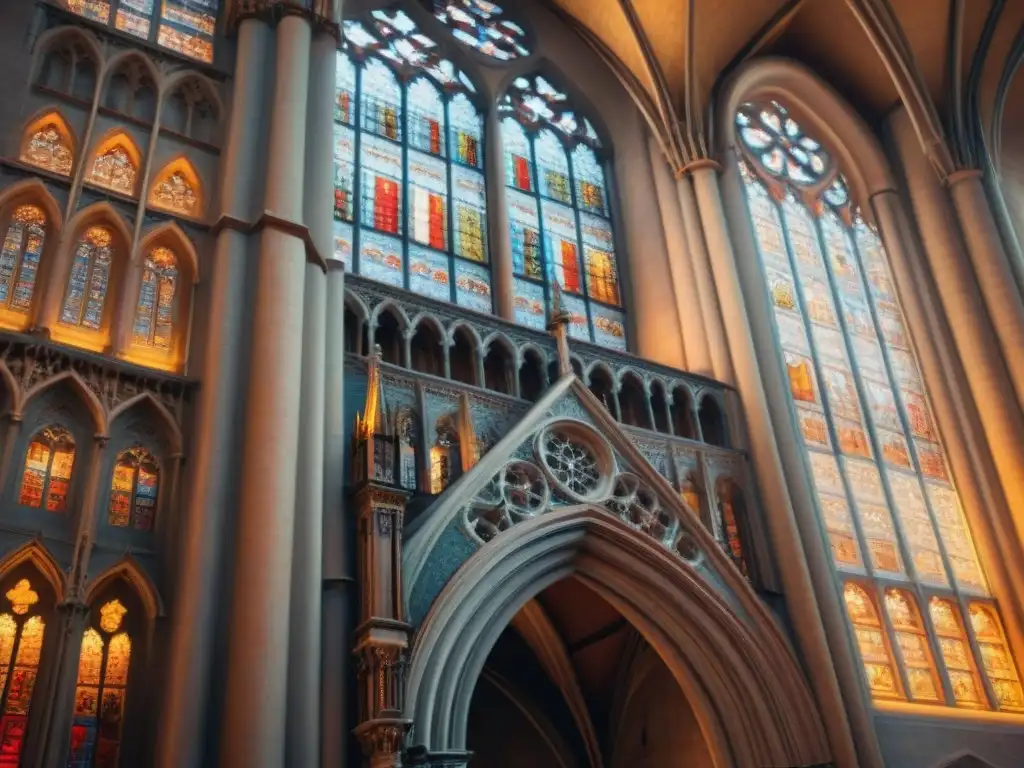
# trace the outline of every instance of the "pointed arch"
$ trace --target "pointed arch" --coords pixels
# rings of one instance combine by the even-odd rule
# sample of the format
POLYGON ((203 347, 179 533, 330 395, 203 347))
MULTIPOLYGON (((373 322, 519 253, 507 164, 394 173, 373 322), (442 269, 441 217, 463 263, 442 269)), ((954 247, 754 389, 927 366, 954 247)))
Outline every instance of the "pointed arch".
POLYGON ((50 191, 42 181, 36 177, 19 181, 3 189, 0 193, 0 210, 10 205, 24 202, 33 203, 42 207, 46 213, 47 225, 53 228, 54 234, 59 233, 61 229, 63 217, 61 209, 50 191))
POLYGON ((49 390, 66 382, 79 397, 92 418, 96 436, 103 437, 108 435, 106 411, 95 393, 87 386, 82 378, 74 371, 68 370, 46 380, 24 393, 21 406, 22 414, 31 405, 33 401, 49 390))
POLYGON ((147 200, 149 206, 168 212, 178 214, 197 219, 202 218, 205 205, 203 186, 197 171, 185 155, 180 155, 165 164, 157 173, 151 182, 147 200))
POLYGON ((456 333, 460 330, 465 330, 468 334, 475 347, 476 352, 480 353, 483 347, 482 339, 476 327, 467 320, 459 319, 452 322, 444 335, 445 339, 451 343, 455 342, 456 333))
POLYGON ((84 601, 88 604, 93 604, 102 594, 107 587, 119 580, 125 582, 139 597, 150 621, 164 615, 164 606, 161 596, 146 571, 132 555, 128 554, 97 575, 86 584, 84 601))
POLYGON ((138 175, 142 165, 142 155, 135 142, 125 130, 118 128, 113 128, 96 143, 88 161, 85 179, 91 185, 133 198, 137 193, 138 175))
POLYGON ((60 283, 60 301, 47 309, 48 315, 42 318, 42 325, 49 328, 53 340, 99 352, 109 349, 112 321, 119 308, 117 303, 128 267, 131 232, 121 215, 108 202, 100 202, 81 210, 67 224, 54 265, 53 279, 60 283))
POLYGON ((46 580, 53 590, 57 604, 63 601, 65 593, 65 579, 64 572, 41 540, 37 537, 27 542, 6 555, 0 561, 0 582, 4 579, 8 574, 26 562, 30 562, 46 580))
POLYGON ((396 302, 389 299, 381 302, 374 307, 369 318, 369 322, 371 326, 376 326, 381 315, 385 312, 390 312, 398 322, 403 331, 408 331, 413 327, 409 317, 404 308, 396 302))
POLYGON ((421 323, 426 323, 432 327, 438 336, 439 340, 444 341, 448 337, 442 322, 434 315, 428 312, 419 312, 410 322, 410 330, 415 331, 421 323))
POLYGON ((47 110, 27 123, 22 135, 19 156, 21 162, 43 169, 62 176, 70 176, 77 156, 77 144, 73 133, 65 119, 58 110, 47 110))
POLYGON ((36 53, 37 61, 44 54, 56 46, 69 41, 83 45, 93 58, 98 70, 103 60, 102 50, 96 35, 89 29, 72 25, 65 25, 48 29, 40 35, 36 43, 36 53))
POLYGON ((127 337, 119 340, 122 355, 127 359, 145 366, 174 371, 182 369, 186 356, 194 286, 198 272, 198 257, 193 243, 175 222, 165 222, 151 230, 141 241, 127 281, 132 310, 131 327, 124 329, 127 337))
POLYGON ((105 64, 102 78, 104 90, 109 87, 111 78, 117 74, 126 63, 139 65, 151 79, 155 88, 159 89, 163 81, 163 77, 155 63, 148 56, 136 49, 127 49, 112 56, 105 64))
POLYGON ((465 750, 466 725, 472 691, 485 660, 500 633, 526 602, 551 584, 573 574, 616 608, 645 638, 666 664, 691 703, 716 765, 809 765, 829 762, 830 750, 813 696, 781 632, 763 608, 744 620, 716 591, 706 588, 698 571, 606 513, 589 507, 570 507, 533 518, 500 535, 472 555, 442 590, 416 633, 409 669, 405 716, 414 720, 416 740, 430 752, 465 750))
POLYGON ((155 416, 157 420, 162 426, 162 431, 165 436, 172 455, 179 455, 183 448, 183 438, 179 425, 167 408, 149 392, 141 393, 119 405, 110 412, 109 421, 111 430, 123 420, 129 418, 136 411, 147 411, 155 416))

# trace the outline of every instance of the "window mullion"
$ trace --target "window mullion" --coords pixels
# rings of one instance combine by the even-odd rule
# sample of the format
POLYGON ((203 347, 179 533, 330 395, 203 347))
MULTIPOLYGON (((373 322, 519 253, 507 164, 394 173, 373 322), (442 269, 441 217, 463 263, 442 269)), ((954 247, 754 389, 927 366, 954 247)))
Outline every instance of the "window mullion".
MULTIPOLYGON (((396 121, 401 131, 400 153, 401 157, 401 193, 402 207, 399 219, 399 226, 402 256, 403 286, 407 291, 411 289, 409 245, 410 241, 410 220, 415 218, 415 212, 411 207, 411 177, 408 170, 409 140, 410 129, 408 103, 408 92, 412 79, 404 80, 396 73, 401 85, 401 95, 400 102, 401 118, 396 121)), ((407 329, 410 333, 413 329, 407 329)))
MULTIPOLYGON (((966 601, 960 589, 947 552, 946 548, 923 477, 916 443, 906 413, 903 392, 894 373, 889 347, 881 331, 881 323, 875 302, 868 285, 857 237, 850 237, 851 252, 857 264, 860 283, 876 334, 890 388, 893 394, 897 412, 918 482, 950 587, 954 594, 977 666, 982 670, 980 650, 969 621, 966 601)), ((921 605, 921 616, 928 633, 929 644, 937 663, 941 663, 941 678, 947 703, 956 704, 944 658, 928 607, 928 596, 919 579, 915 583, 915 590, 921 605)), ((997 699, 986 674, 981 676, 992 707, 996 705, 997 699)), ((901 543, 906 547, 905 536, 898 514, 893 518, 901 543)))
MULTIPOLYGON (((353 96, 352 114, 353 118, 353 147, 352 216, 352 273, 359 274, 359 257, 361 245, 362 217, 362 173, 361 140, 363 131, 362 120, 363 105, 362 90, 364 62, 360 62, 352 57, 353 66, 355 73, 355 84, 353 96)), ((372 350, 364 350, 364 354, 372 356, 372 350)), ((337 89, 334 96, 337 98, 337 89)), ((369 318, 365 321, 369 324, 369 318)))
POLYGON ((12 679, 22 639, 24 627, 24 621, 19 621, 14 617, 12 612, 16 629, 14 642, 12 645, 10 659, 7 665, 7 673, 3 689, 0 693, 0 715, 5 714, 6 706, 11 686, 12 679))
MULTIPOLYGON (((794 285, 794 300, 799 310, 800 318, 807 339, 824 417, 832 446, 832 455, 836 460, 850 512, 851 519, 857 539, 865 574, 870 578, 874 578, 874 566, 860 520, 859 507, 851 486, 844 466, 840 461, 838 432, 832 412, 831 402, 827 394, 820 356, 818 352, 809 315, 805 308, 801 277, 791 238, 786 214, 782 205, 777 205, 780 227, 794 285)), ((837 571, 847 573, 836 566, 837 571)), ((814 449, 806 448, 805 452, 814 449)))
MULTIPOLYGON (((537 164, 535 144, 537 133, 527 134, 530 151, 531 176, 532 192, 536 206, 540 256, 541 278, 545 299, 546 309, 550 310, 552 292, 551 279, 554 271, 549 271, 548 262, 548 244, 545 229, 541 194, 539 188, 539 168, 537 164)), ((524 272, 527 271, 525 261, 525 242, 524 245, 524 272)))
POLYGON ((586 315, 588 339, 592 342, 594 341, 593 324, 591 313, 591 304, 589 292, 589 275, 580 219, 580 211, 575 182, 572 152, 566 151, 569 190, 575 224, 577 240, 577 267, 580 273, 586 315))
POLYGON ((56 447, 53 443, 48 443, 49 452, 43 484, 40 505, 41 509, 46 510, 48 505, 48 499, 52 474, 52 465, 55 457, 56 447))
POLYGON ((454 160, 451 142, 450 104, 452 96, 442 88, 441 92, 444 97, 442 102, 444 119, 443 134, 443 145, 445 152, 447 186, 446 219, 448 230, 446 239, 449 268, 449 280, 450 300, 453 304, 457 303, 455 246, 454 213, 455 202, 453 184, 453 166, 454 160))

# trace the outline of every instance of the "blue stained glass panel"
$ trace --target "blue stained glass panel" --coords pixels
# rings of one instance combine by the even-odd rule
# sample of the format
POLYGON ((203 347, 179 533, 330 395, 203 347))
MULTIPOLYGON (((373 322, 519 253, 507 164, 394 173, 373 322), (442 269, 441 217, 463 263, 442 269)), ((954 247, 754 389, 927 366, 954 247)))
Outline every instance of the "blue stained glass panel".
POLYGON ((362 79, 362 109, 361 126, 363 130, 397 141, 402 140, 401 119, 401 108, 402 100, 401 87, 394 72, 379 59, 371 58, 364 65, 362 79))
POLYGON ((353 130, 337 123, 334 127, 334 142, 333 146, 334 162, 334 197, 333 206, 335 219, 352 222, 353 218, 354 196, 354 175, 355 171, 354 156, 355 152, 354 145, 355 135, 353 130))
POLYGON ((566 294, 562 295, 562 307, 570 314, 569 335, 574 338, 586 341, 591 341, 589 323, 587 317, 587 305, 585 300, 579 297, 566 294))
POLYGON ((514 273, 537 279, 543 279, 543 261, 540 243, 539 221, 537 211, 537 202, 535 198, 509 189, 507 195, 511 234, 514 273))
POLYGON ((514 285, 515 294, 514 303, 515 321, 520 324, 538 330, 546 330, 546 315, 544 291, 543 286, 521 278, 514 278, 514 285))
POLYGON ((409 85, 407 102, 409 145, 414 148, 441 157, 445 156, 445 112, 440 93, 434 85, 425 77, 418 77, 409 85))
POLYGON ((333 258, 342 262, 345 266, 346 271, 351 270, 353 265, 352 257, 353 241, 353 225, 335 220, 333 224, 333 258))
POLYGON ((577 239, 575 215, 572 209, 544 199, 541 204, 542 217, 544 229, 544 244, 545 262, 548 266, 550 280, 557 280, 564 290, 571 293, 581 293, 583 289, 580 270, 579 247, 577 239))
POLYGON ((412 241, 425 245, 437 250, 446 250, 448 245, 447 190, 447 166, 444 162, 425 154, 411 150, 408 153, 408 178, 410 186, 409 215, 409 230, 412 241))
POLYGON ((576 202, 581 211, 585 211, 606 217, 609 215, 605 187, 604 173, 593 150, 581 143, 572 152, 572 162, 576 191, 576 202))
POLYGON ((588 294, 591 299, 608 304, 618 305, 621 299, 619 292, 617 267, 612 230, 609 222, 603 218, 580 212, 580 224, 584 247, 584 258, 588 294))
POLYGON ((362 177, 361 206, 362 210, 361 219, 363 224, 391 234, 400 234, 402 225, 402 172, 401 151, 399 147, 374 136, 363 135, 361 147, 362 177))
POLYGON ((336 59, 336 100, 334 110, 334 120, 350 125, 353 124, 356 87, 356 72, 354 63, 349 56, 342 52, 338 52, 336 59))
POLYGON ((418 294, 423 295, 443 301, 451 301, 450 287, 449 259, 445 254, 416 245, 409 245, 409 254, 410 290, 418 294))
POLYGON ((493 309, 493 303, 490 282, 490 270, 482 265, 456 260, 455 265, 456 293, 457 304, 484 313, 490 314, 493 309))
POLYGON ((404 287, 404 266, 401 241, 364 228, 360 231, 359 274, 398 287, 404 287))
POLYGON ((505 179, 507 185, 525 192, 530 192, 534 191, 530 142, 523 128, 514 120, 506 117, 501 124, 505 165, 505 179))
POLYGON ((483 156, 481 149, 483 130, 483 119, 468 97, 460 93, 454 96, 449 104, 450 132, 450 141, 454 159, 461 163, 479 168, 483 168, 483 156))
POLYGON ((596 344, 622 351, 627 350, 624 312, 595 304, 591 304, 593 337, 596 344))
POLYGON ((454 252, 458 256, 480 262, 487 262, 487 242, 486 192, 484 176, 480 173, 454 164, 452 168, 452 188, 454 203, 454 252))
POLYGON ((572 200, 569 182, 569 163, 564 146, 551 130, 543 130, 537 136, 534 144, 536 156, 537 171, 540 194, 566 204, 571 204, 572 200))

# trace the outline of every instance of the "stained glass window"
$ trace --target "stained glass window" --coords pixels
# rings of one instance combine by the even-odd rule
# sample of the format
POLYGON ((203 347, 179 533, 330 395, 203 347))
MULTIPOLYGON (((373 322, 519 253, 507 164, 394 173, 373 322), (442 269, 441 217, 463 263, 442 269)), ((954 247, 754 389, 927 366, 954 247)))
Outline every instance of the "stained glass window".
POLYGON ((607 196, 601 144, 590 122, 575 111, 568 96, 542 75, 517 77, 499 102, 510 227, 516 285, 515 311, 517 323, 543 328, 545 305, 550 304, 554 281, 563 289, 563 305, 573 317, 569 332, 573 337, 624 350, 626 343, 613 230, 607 196), (539 313, 533 296, 539 291, 542 297, 539 313))
POLYGON ((509 61, 529 55, 525 30, 517 23, 504 17, 504 10, 500 5, 484 0, 434 0, 435 17, 451 29, 454 37, 462 43, 490 57, 503 61, 509 61))
POLYGON ((213 40, 218 9, 218 0, 159 0, 160 13, 158 26, 153 24, 156 0, 60 0, 62 5, 71 11, 93 21, 105 24, 113 23, 115 29, 144 40, 155 40, 160 45, 188 57, 204 62, 211 62, 213 57, 213 40), (116 5, 116 14, 111 12, 116 5))
POLYGON ((459 435, 453 426, 445 422, 438 426, 436 440, 430 451, 430 493, 435 494, 440 494, 461 475, 461 459, 459 435))
POLYGON ((198 176, 187 160, 182 158, 166 166, 157 176, 149 195, 149 205, 172 213, 176 213, 191 217, 197 217, 201 214, 200 205, 200 188, 198 176))
POLYGON ((136 178, 139 165, 139 153, 126 134, 119 134, 103 143, 93 158, 86 180, 95 185, 128 196, 134 195, 136 178))
MULTIPOLYGON (((744 105, 736 115, 736 126, 744 153, 740 163, 753 234, 780 344, 781 361, 789 381, 792 406, 837 570, 844 576, 878 577, 907 583, 907 589, 887 588, 879 637, 891 631, 904 685, 911 700, 983 708, 1012 708, 1013 693, 990 698, 977 671, 982 667, 964 629, 964 604, 954 593, 985 595, 989 588, 947 464, 880 237, 858 210, 831 155, 799 126, 783 105, 773 102, 744 105), (922 621, 918 602, 926 601, 930 623, 922 621), (937 668, 932 648, 941 648, 941 664, 937 668), (944 678, 953 692, 952 700, 946 701, 944 678)), ((892 698, 888 684, 877 684, 878 669, 864 652, 865 669, 877 698, 892 698)), ((1005 645, 1005 667, 1018 674, 1005 645)), ((998 620, 997 608, 990 606, 994 626, 998 620)), ((862 627, 856 629, 864 651, 862 627)))
POLYGON ((483 121, 470 80, 448 59, 435 41, 422 34, 413 20, 402 9, 377 10, 344 22, 345 50, 337 54, 334 149, 334 257, 359 274, 436 299, 455 302, 488 314, 492 309, 489 270, 481 265, 488 262, 486 196, 482 146, 483 121))
POLYGON ((1015 712, 1024 712, 1024 690, 998 614, 994 607, 980 602, 971 602, 968 609, 970 621, 981 655, 983 668, 996 697, 1000 709, 1015 712))
POLYGON ((855 582, 847 582, 844 586, 844 600, 848 616, 853 626, 856 639, 868 680, 869 688, 874 696, 883 699, 899 699, 903 698, 889 645, 874 600, 865 587, 855 582))
POLYGON ((45 427, 33 436, 26 453, 18 504, 36 508, 44 507, 50 512, 66 512, 67 500, 75 456, 75 444, 72 435, 63 427, 55 424, 45 427))
POLYGON ((402 413, 397 420, 396 433, 398 437, 399 455, 399 475, 401 487, 411 491, 416 491, 418 487, 417 453, 416 449, 417 437, 416 421, 409 413, 402 413))
MULTIPOLYGON (((718 485, 718 500, 724 539, 726 551, 736 566, 746 575, 748 571, 746 563, 740 527, 739 513, 737 508, 740 503, 739 492, 731 482, 726 481, 718 485)), ((699 503, 694 509, 700 511, 699 503)))
POLYGON ((63 119, 54 112, 33 122, 26 131, 20 154, 20 161, 63 176, 70 176, 74 157, 70 133, 63 119))
POLYGON ((102 606, 99 611, 98 628, 90 627, 84 632, 80 654, 71 731, 68 768, 117 768, 122 741, 127 687, 132 651, 132 640, 123 626, 127 609, 115 598, 102 606))
POLYGON ((18 765, 22 756, 29 715, 40 661, 46 622, 35 612, 40 597, 33 589, 28 579, 22 579, 5 594, 11 610, 0 615, 0 701, 0 765, 18 765))
POLYGON ((134 346, 169 352, 173 349, 175 301, 180 279, 177 260, 173 252, 165 247, 156 247, 151 250, 145 259, 133 326, 132 342, 134 346))
POLYGON ((124 451, 118 456, 112 476, 108 519, 109 525, 147 531, 152 530, 156 511, 159 486, 159 468, 155 458, 144 447, 137 445, 124 451))
POLYGON ((10 214, 0 256, 0 307, 27 318, 31 309, 35 285, 46 237, 46 215, 40 207, 33 205, 17 205, 10 214))
POLYGON ((79 239, 75 248, 60 318, 62 324, 76 326, 95 331, 102 327, 105 303, 113 265, 112 232, 102 225, 88 228, 79 239))

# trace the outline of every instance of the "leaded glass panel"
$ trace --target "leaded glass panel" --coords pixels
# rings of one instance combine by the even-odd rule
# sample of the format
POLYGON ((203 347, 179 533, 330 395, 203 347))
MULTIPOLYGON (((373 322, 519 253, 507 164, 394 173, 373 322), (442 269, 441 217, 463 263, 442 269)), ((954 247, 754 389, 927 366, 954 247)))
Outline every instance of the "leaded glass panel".
POLYGON ((31 308, 35 284, 46 236, 46 218, 42 209, 34 205, 20 205, 15 208, 11 214, 0 254, 0 305, 20 314, 27 315, 31 308))
POLYGON ((62 324, 96 330, 101 328, 113 256, 111 230, 101 226, 94 226, 87 229, 76 245, 60 318, 62 324))
POLYGON ((525 30, 517 23, 504 17, 505 11, 500 5, 486 0, 434 0, 433 6, 436 18, 451 29, 453 36, 460 42, 487 56, 503 61, 508 61, 529 55, 525 30))

